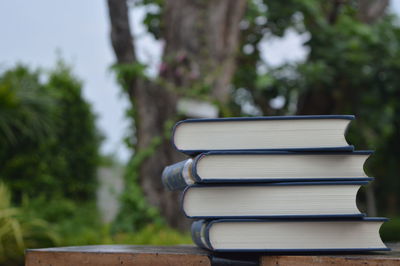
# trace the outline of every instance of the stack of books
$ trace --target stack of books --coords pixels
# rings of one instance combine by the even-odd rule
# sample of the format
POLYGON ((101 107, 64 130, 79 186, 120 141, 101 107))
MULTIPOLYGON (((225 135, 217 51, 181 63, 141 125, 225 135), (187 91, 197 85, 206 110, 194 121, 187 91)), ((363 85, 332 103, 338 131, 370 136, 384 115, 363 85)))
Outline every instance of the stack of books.
POLYGON ((372 151, 357 151, 345 141, 345 132, 353 116, 294 116, 208 119, 185 120, 176 124, 173 134, 173 145, 180 151, 192 157, 165 168, 162 177, 163 184, 170 190, 183 190, 181 203, 183 211, 188 218, 199 219, 192 224, 192 238, 199 247, 217 251, 312 252, 369 251, 388 250, 379 235, 379 229, 386 218, 368 218, 357 209, 356 200, 358 189, 372 180, 364 173, 363 166, 372 151))

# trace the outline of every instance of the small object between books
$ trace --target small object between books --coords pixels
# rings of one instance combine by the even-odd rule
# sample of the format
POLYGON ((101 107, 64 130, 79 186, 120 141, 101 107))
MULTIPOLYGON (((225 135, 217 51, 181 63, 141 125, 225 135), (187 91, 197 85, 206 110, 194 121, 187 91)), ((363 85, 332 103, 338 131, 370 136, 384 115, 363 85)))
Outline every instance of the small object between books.
POLYGON ((162 175, 162 182, 168 190, 182 190, 182 210, 188 218, 202 219, 192 223, 192 239, 200 247, 211 250, 229 252, 243 251, 248 252, 350 252, 389 250, 380 239, 379 228, 386 219, 365 217, 358 209, 356 203, 357 191, 373 179, 365 174, 363 165, 373 151, 354 151, 354 147, 346 143, 345 132, 354 115, 331 115, 327 116, 291 116, 207 119, 193 119, 181 121, 173 129, 173 145, 180 151, 193 157, 166 167, 162 175))

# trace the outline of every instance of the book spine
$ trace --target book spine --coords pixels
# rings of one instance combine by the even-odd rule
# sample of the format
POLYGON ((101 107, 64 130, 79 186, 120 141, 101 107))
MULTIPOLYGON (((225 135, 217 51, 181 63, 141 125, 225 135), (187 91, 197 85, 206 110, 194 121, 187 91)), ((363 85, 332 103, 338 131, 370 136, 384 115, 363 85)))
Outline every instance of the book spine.
POLYGON ((189 160, 182 161, 178 163, 165 167, 165 168, 162 174, 162 182, 166 188, 172 191, 175 190, 181 190, 185 188, 187 185, 195 184, 191 174, 192 160, 193 159, 187 159, 189 160))
POLYGON ((206 245, 204 239, 205 238, 204 233, 206 222, 205 220, 200 220, 193 222, 191 228, 191 234, 193 242, 199 247, 205 249, 209 249, 206 245))

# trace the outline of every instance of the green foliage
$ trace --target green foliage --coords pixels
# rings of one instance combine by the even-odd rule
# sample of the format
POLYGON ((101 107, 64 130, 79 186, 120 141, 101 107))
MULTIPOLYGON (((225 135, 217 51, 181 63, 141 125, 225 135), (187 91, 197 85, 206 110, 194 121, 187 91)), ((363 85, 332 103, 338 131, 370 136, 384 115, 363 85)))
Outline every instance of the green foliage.
POLYGON ((41 244, 49 245, 53 245, 57 243, 58 239, 52 230, 48 228, 49 224, 45 220, 27 215, 23 207, 14 207, 11 203, 11 194, 6 186, 2 183, 0 183, 0 264, 8 264, 16 263, 23 257, 24 249, 27 247, 35 247, 41 244))
MULTIPOLYGON (((400 141, 400 74, 400 30, 398 18, 388 12, 372 23, 365 23, 361 19, 358 1, 327 2, 315 0, 298 0, 278 1, 252 0, 247 2, 247 8, 241 24, 240 47, 237 57, 238 67, 233 80, 233 101, 227 105, 216 104, 220 109, 221 115, 274 115, 303 114, 355 114, 357 118, 348 131, 348 141, 360 149, 377 149, 375 153, 368 162, 366 169, 369 175, 376 177, 374 184, 378 205, 378 209, 381 214, 395 216, 400 212, 400 180, 398 176, 400 169, 399 159, 400 141), (287 63, 274 67, 268 65, 261 57, 262 52, 271 53, 266 46, 260 45, 267 39, 283 37, 289 30, 308 36, 308 40, 303 44, 308 53, 304 61, 287 63), (277 97, 283 99, 283 107, 275 108, 270 101, 277 97), (242 106, 251 106, 251 112, 245 110, 242 106), (262 51, 264 46, 268 50, 262 51)), ((164 2, 156 0, 143 0, 136 3, 145 7, 148 11, 144 21, 149 31, 157 39, 162 38, 162 15, 164 2)))
POLYGON ((43 139, 51 135, 54 124, 54 116, 52 115, 55 105, 54 99, 44 91, 43 87, 39 81, 39 74, 37 71, 31 72, 26 68, 18 65, 15 69, 4 73, 0 77, 0 142, 2 147, 14 145, 23 137, 29 140, 43 139))
MULTIPOLYGON (((161 245, 184 244, 191 243, 190 236, 166 227, 162 222, 153 222, 149 220, 145 222, 142 219, 133 230, 129 226, 129 230, 121 230, 115 231, 110 225, 106 225, 102 223, 95 204, 91 202, 83 203, 79 203, 63 198, 55 199, 48 203, 44 197, 40 197, 35 199, 26 200, 23 210, 26 217, 35 217, 39 219, 47 221, 49 230, 55 234, 57 240, 54 245, 60 246, 102 244, 148 244, 161 245)), ((133 206, 128 211, 136 214, 138 220, 149 215, 149 211, 144 210, 147 206, 143 196, 139 193, 137 202, 141 202, 145 206, 140 206, 138 211, 137 206, 133 206)), ((159 217, 154 214, 152 218, 159 217)))
POLYGON ((384 242, 391 242, 400 241, 400 218, 398 217, 396 217, 385 223, 383 225, 380 230, 380 234, 384 242))
POLYGON ((138 231, 134 233, 120 233, 115 235, 113 239, 114 243, 125 244, 130 244, 134 243, 138 245, 169 245, 188 244, 192 244, 192 240, 190 234, 183 234, 175 230, 160 225, 154 224, 149 224, 144 227, 138 231))
POLYGON ((105 225, 102 224, 97 208, 94 202, 79 202, 61 197, 52 199, 50 202, 43 196, 35 198, 26 199, 23 205, 23 209, 26 216, 39 218, 48 222, 49 224, 49 228, 58 238, 56 245, 60 246, 73 245, 85 245, 101 243, 105 242, 110 236, 105 225))
MULTIPOLYGON (((190 235, 181 233, 167 227, 161 223, 154 223, 150 222, 146 224, 142 223, 140 228, 137 227, 135 232, 127 231, 112 232, 110 225, 102 224, 95 204, 91 202, 84 203, 80 203, 64 198, 55 198, 49 201, 43 196, 34 198, 25 197, 20 207, 11 206, 10 195, 5 187, 0 184, 0 264, 13 265, 23 265, 23 253, 25 248, 41 248, 53 246, 116 244, 140 244, 163 245, 186 244, 191 243, 190 235)), ((137 217, 141 217, 141 213, 137 213, 137 217)))
POLYGON ((128 163, 125 172, 124 180, 125 184, 125 190, 124 190, 120 200, 121 204, 120 210, 113 224, 112 231, 115 232, 134 232, 139 230, 149 223, 154 223, 159 226, 164 225, 165 224, 157 209, 149 204, 145 198, 143 192, 138 183, 138 176, 140 164, 147 158, 153 154, 158 146, 161 144, 161 138, 155 138, 147 149, 137 152, 128 163))
MULTIPOLYGON (((23 264, 23 252, 25 248, 39 248, 53 246, 88 245, 93 244, 157 244, 161 245, 191 243, 190 237, 166 227, 157 210, 147 203, 139 186, 135 175, 142 161, 152 155, 163 139, 155 138, 149 148, 138 152, 128 166, 126 173, 126 191, 121 198, 123 211, 115 224, 111 226, 102 224, 94 199, 96 184, 96 169, 100 162, 109 165, 115 163, 111 158, 99 159, 98 152, 100 137, 94 125, 95 118, 88 103, 82 97, 81 82, 72 75, 71 70, 60 62, 55 69, 49 72, 33 71, 25 66, 18 66, 0 74, 0 141, 2 148, 0 152, 0 179, 10 187, 10 193, 0 182, 0 264, 19 265, 23 264)), ((143 68, 139 67, 118 69, 123 75, 141 75, 143 68)), ((171 127, 171 121, 167 121, 166 127, 171 127)), ((135 145, 131 138, 130 144, 135 145)))
MULTIPOLYGON (((126 231, 121 230, 114 232, 110 226, 101 222, 96 206, 93 202, 80 203, 64 198, 53 199, 52 201, 47 201, 45 197, 29 198, 25 197, 22 206, 18 209, 24 218, 22 221, 29 221, 30 227, 23 225, 21 231, 24 236, 24 248, 40 248, 54 246, 89 245, 114 244, 141 244, 162 245, 185 244, 191 243, 190 235, 181 233, 167 227, 163 224, 158 222, 154 223, 150 222, 138 224, 141 226, 136 227, 134 233, 132 230, 126 231)), ((22 264, 23 256, 23 248, 18 250, 14 244, 13 246, 9 246, 13 251, 19 251, 14 254, 9 252, 7 254, 8 263, 22 264)), ((136 213, 138 219, 142 219, 142 213, 136 213)), ((135 212, 135 206, 129 210, 135 212)), ((146 212, 142 206, 144 215, 146 217, 146 212)), ((143 203, 144 196, 139 198, 143 203)), ((0 200, 2 199, 0 185, 0 200)))
POLYGON ((89 103, 84 100, 82 96, 82 83, 73 76, 69 68, 60 62, 57 68, 50 73, 48 82, 46 85, 47 91, 55 91, 57 96, 57 115, 60 119, 56 129, 57 135, 52 144, 53 151, 53 175, 60 179, 62 183, 64 195, 80 200, 87 200, 93 198, 97 185, 96 172, 99 161, 99 147, 101 138, 95 124, 95 117, 89 103), (57 161, 59 165, 54 166, 54 154, 58 154, 57 161))
POLYGON ((98 164, 98 149, 100 138, 95 125, 94 116, 89 105, 82 97, 81 84, 64 64, 59 63, 55 69, 46 75, 39 71, 33 71, 26 67, 21 65, 7 71, 0 75, 0 129, 2 150, 0 152, 0 179, 8 184, 13 193, 14 200, 20 201, 23 194, 34 196, 45 193, 48 197, 56 195, 72 196, 76 199, 86 199, 93 198, 96 185, 96 168, 98 164))
POLYGON ((249 3, 242 26, 241 47, 239 57, 239 67, 234 77, 235 96, 237 115, 250 115, 325 114, 355 114, 358 118, 352 124, 348 133, 348 141, 360 149, 376 149, 376 153, 371 157, 366 166, 369 175, 376 177, 374 184, 380 214, 392 216, 400 213, 400 180, 397 175, 400 170, 399 160, 400 138, 400 89, 398 85, 400 81, 400 29, 397 17, 387 13, 373 23, 367 24, 360 20, 358 5, 353 1, 342 2, 340 8, 335 9, 333 2, 329 3, 313 0, 267 1, 254 0, 249 3), (269 66, 261 59, 261 41, 283 36, 289 29, 310 36, 303 46, 310 52, 304 61, 287 63, 276 67, 269 66), (284 104, 280 109, 272 106, 270 100, 278 96, 283 99, 284 104), (257 112, 252 113, 240 112, 242 105, 252 105, 257 112))
POLYGON ((163 28, 161 16, 161 13, 163 9, 165 4, 164 1, 160 0, 137 0, 139 1, 135 1, 135 6, 144 6, 146 9, 146 15, 143 22, 144 24, 147 28, 148 32, 152 34, 153 35, 155 39, 161 39, 162 35, 163 28))
POLYGON ((147 77, 145 73, 146 66, 140 63, 137 63, 133 64, 117 64, 112 66, 111 69, 115 74, 116 72, 116 79, 119 84, 124 90, 124 92, 129 93, 129 89, 131 85, 132 82, 138 77, 146 79, 147 77))
MULTIPOLYGON (((137 232, 149 223, 154 223, 160 227, 164 222, 156 208, 151 206, 147 201, 138 182, 138 174, 141 163, 155 152, 156 148, 161 144, 162 138, 155 138, 147 149, 139 150, 136 149, 135 129, 138 122, 135 108, 131 108, 126 111, 126 116, 131 119, 132 123, 128 131, 128 135, 125 139, 125 144, 135 152, 127 164, 124 174, 124 183, 125 187, 120 198, 120 208, 117 216, 111 226, 111 230, 113 234, 120 233, 127 233, 137 232)), ((145 66, 139 63, 137 64, 113 65, 112 69, 116 74, 116 80, 125 92, 130 95, 129 90, 132 82, 139 77, 147 79, 144 72, 145 66)))
POLYGON ((95 119, 90 106, 82 97, 82 84, 65 64, 59 62, 55 68, 48 72, 32 70, 25 66, 19 65, 0 74, 0 143, 2 148, 0 152, 0 180, 9 186, 10 193, 0 182, 0 263, 14 264, 22 262, 24 249, 62 245, 85 244, 93 244, 109 236, 100 224, 96 207, 93 202, 97 185, 96 170, 100 161, 98 154, 100 136, 95 126, 95 119))
MULTIPOLYGON (((155 137, 147 148, 139 150, 136 147, 135 130, 138 122, 136 108, 132 107, 126 111, 126 115, 132 122, 128 131, 128 135, 125 139, 126 145, 135 152, 127 164, 124 175, 124 183, 125 187, 120 198, 120 208, 117 216, 111 227, 112 234, 130 233, 137 232, 149 224, 154 224, 158 227, 165 226, 165 222, 161 217, 158 209, 150 205, 146 199, 140 186, 138 174, 142 162, 154 154, 156 150, 162 143, 163 139, 170 137, 170 129, 174 121, 166 121, 164 127, 165 131, 163 136, 155 137)), ((144 80, 148 79, 145 73, 145 65, 138 63, 136 64, 123 64, 111 66, 116 75, 116 79, 124 92, 130 96, 130 88, 135 79, 140 77, 144 80)), ((163 79, 159 79, 155 82, 163 83, 163 79)), ((162 84, 168 88, 169 84, 162 84)))

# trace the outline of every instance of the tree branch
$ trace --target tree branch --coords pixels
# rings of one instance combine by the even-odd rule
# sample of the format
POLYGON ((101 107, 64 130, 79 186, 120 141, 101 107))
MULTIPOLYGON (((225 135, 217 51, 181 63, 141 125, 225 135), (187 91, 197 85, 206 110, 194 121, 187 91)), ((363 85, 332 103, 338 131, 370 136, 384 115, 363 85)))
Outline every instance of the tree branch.
POLYGON ((130 28, 129 19, 128 8, 126 0, 108 0, 109 14, 111 26, 111 31, 110 35, 112 44, 114 50, 119 64, 134 63, 137 61, 135 53, 135 49, 134 42, 131 32, 130 28))
POLYGON ((389 0, 360 0, 358 1, 359 7, 359 17, 361 21, 365 23, 370 24, 374 22, 383 15, 389 3, 389 0))
POLYGON ((336 21, 338 17, 340 10, 341 7, 343 3, 343 0, 334 0, 332 4, 332 8, 328 16, 328 20, 329 24, 335 24, 336 21))

